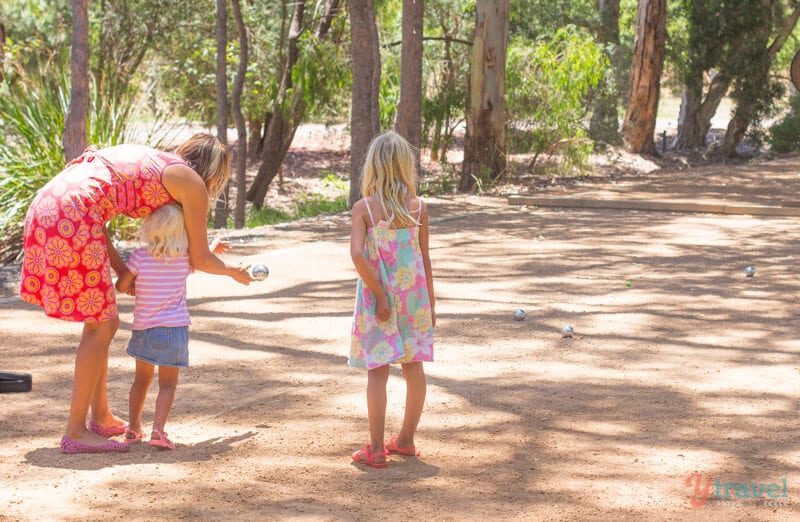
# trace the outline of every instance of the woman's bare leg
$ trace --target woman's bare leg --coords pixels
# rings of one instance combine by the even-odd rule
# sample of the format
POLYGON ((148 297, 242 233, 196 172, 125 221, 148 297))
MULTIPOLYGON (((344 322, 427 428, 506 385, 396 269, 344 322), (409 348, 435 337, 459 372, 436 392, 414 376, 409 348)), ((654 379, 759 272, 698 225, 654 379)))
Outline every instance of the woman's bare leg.
MULTIPOLYGON (((81 339, 76 356, 70 412, 65 435, 73 440, 86 444, 103 444, 109 441, 105 438, 86 429, 86 420, 90 404, 97 398, 104 399, 106 395, 104 390, 98 391, 99 385, 105 387, 105 380, 104 375, 107 369, 108 349, 119 324, 118 318, 100 323, 85 323, 81 339)), ((107 404, 98 406, 108 411, 107 404)))

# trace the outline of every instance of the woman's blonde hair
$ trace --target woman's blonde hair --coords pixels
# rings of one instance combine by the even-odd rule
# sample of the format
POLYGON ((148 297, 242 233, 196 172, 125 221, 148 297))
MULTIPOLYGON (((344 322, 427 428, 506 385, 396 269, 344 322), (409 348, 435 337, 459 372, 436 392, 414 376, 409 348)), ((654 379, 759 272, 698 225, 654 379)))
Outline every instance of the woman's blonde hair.
POLYGON ((364 163, 361 182, 361 192, 363 197, 376 196, 386 214, 386 220, 391 223, 396 217, 402 224, 418 223, 408 210, 406 202, 409 197, 415 197, 417 176, 416 169, 416 156, 413 147, 401 136, 392 130, 374 137, 367 152, 364 163))
POLYGON ((228 148, 213 135, 206 133, 196 133, 177 148, 175 153, 187 162, 191 168, 197 172, 205 182, 211 199, 216 199, 225 187, 230 173, 230 153, 228 148))
POLYGON ((175 203, 169 203, 155 210, 144 219, 139 229, 139 239, 146 244, 147 249, 151 255, 157 258, 167 258, 180 256, 188 252, 188 237, 184 221, 184 215, 181 207, 175 203))

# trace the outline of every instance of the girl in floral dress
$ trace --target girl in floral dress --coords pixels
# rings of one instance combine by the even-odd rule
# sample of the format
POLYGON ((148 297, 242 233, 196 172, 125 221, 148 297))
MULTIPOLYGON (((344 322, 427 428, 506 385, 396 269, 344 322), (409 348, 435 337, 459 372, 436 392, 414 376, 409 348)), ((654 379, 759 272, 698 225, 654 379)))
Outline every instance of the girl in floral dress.
POLYGON ((104 224, 119 214, 138 219, 170 202, 182 204, 189 241, 190 260, 194 270, 227 275, 244 285, 252 281, 245 267, 228 266, 208 249, 206 221, 209 199, 216 196, 227 180, 229 171, 229 151, 211 134, 195 134, 172 154, 137 145, 122 145, 101 149, 90 147, 40 190, 31 204, 25 220, 24 251, 20 296, 25 301, 42 307, 46 315, 64 320, 83 323, 83 331, 77 351, 69 417, 60 448, 65 453, 126 452, 129 445, 106 438, 126 432, 126 423, 110 411, 106 394, 108 350, 119 325, 111 268, 119 277, 128 271, 110 239, 104 224), (91 404, 91 420, 86 423, 91 404))
POLYGON ((416 455, 414 437, 425 401, 426 385, 423 361, 433 361, 433 328, 435 324, 434 290, 428 246, 428 209, 416 193, 415 154, 410 144, 395 132, 387 132, 376 137, 371 144, 365 159, 362 176, 362 198, 352 208, 351 256, 359 277, 357 285, 349 364, 355 367, 365 367, 368 373, 367 400, 370 443, 352 454, 353 461, 375 468, 387 468, 386 458, 390 453, 416 455), (384 444, 386 389, 390 363, 400 363, 407 387, 404 419, 399 433, 384 444))

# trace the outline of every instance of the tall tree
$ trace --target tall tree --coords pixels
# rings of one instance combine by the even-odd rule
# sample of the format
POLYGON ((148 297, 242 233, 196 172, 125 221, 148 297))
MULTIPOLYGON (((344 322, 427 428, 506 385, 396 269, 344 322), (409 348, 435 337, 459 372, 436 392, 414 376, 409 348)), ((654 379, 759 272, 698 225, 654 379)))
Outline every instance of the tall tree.
POLYGON ((417 156, 417 165, 420 165, 420 157, 422 118, 423 31, 424 21, 424 0, 403 0, 401 57, 400 94, 394 125, 395 131, 406 139, 409 143, 415 147, 417 156))
MULTIPOLYGON (((227 145, 228 110, 227 89, 227 0, 216 0, 216 91, 217 113, 217 137, 223 144, 227 145)), ((228 200, 230 183, 226 183, 226 186, 216 201, 214 219, 214 228, 226 228, 228 213, 228 200)))
POLYGON ((351 208, 361 197, 360 189, 361 171, 370 142, 380 131, 379 95, 381 68, 379 42, 375 14, 375 6, 373 0, 347 0, 351 18, 351 50, 353 82, 352 86, 351 119, 351 172, 349 202, 351 208))
POLYGON ((71 90, 69 107, 67 113, 62 138, 66 160, 69 161, 79 156, 87 146, 87 126, 89 87, 89 43, 88 0, 72 0, 72 28, 70 62, 71 90))
POLYGON ((602 46, 612 66, 609 70, 610 75, 601 81, 594 93, 592 112, 592 116, 590 121, 589 134, 592 140, 615 144, 619 138, 619 118, 618 113, 619 89, 616 74, 620 62, 619 55, 620 39, 619 34, 620 0, 596 0, 596 4, 600 17, 600 21, 595 32, 598 44, 602 46))
POLYGON ((237 130, 236 197, 234 216, 235 228, 243 228, 245 224, 246 190, 247 138, 246 123, 241 108, 241 100, 248 63, 248 37, 241 11, 239 0, 230 0, 239 39, 239 62, 232 92, 232 110, 237 130))
MULTIPOLYGON (((294 4, 294 8, 287 38, 287 53, 283 64, 280 83, 273 107, 266 126, 261 154, 262 163, 250 188, 247 193, 247 199, 258 207, 262 206, 271 182, 277 174, 307 109, 307 95, 303 75, 298 73, 298 66, 302 58, 299 44, 301 36, 312 25, 305 22, 306 0, 296 0, 294 4)), ((325 0, 319 15, 314 17, 315 22, 319 24, 315 36, 317 43, 327 41, 332 20, 338 13, 339 0, 325 0)))
POLYGON ((506 171, 506 115, 505 82, 506 51, 508 38, 509 0, 476 0, 476 18, 469 83, 469 88, 463 168, 458 189, 466 192, 473 188, 477 179, 483 180, 497 178, 506 171))
POLYGON ((779 51, 794 29, 800 17, 800 3, 794 2, 791 13, 786 17, 785 7, 779 0, 762 0, 757 8, 748 11, 749 18, 755 22, 755 29, 750 35, 750 45, 741 51, 744 57, 743 65, 737 75, 732 95, 736 103, 733 115, 729 123, 719 151, 723 156, 734 157, 738 146, 742 141, 751 125, 758 124, 761 117, 770 115, 772 102, 782 90, 770 76, 770 69, 779 51))
POLYGON ((622 129, 623 144, 629 152, 656 154, 654 135, 660 87, 660 79, 664 62, 666 31, 666 0, 639 0, 637 13, 630 86, 628 98, 628 106, 622 129))

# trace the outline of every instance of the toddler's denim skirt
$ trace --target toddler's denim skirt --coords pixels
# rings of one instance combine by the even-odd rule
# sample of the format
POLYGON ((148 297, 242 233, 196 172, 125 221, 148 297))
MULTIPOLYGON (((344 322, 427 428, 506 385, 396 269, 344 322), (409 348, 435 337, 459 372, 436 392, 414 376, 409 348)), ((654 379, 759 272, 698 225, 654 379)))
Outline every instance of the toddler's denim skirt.
POLYGON ((159 366, 188 367, 188 343, 189 339, 188 326, 180 326, 176 327, 155 327, 143 330, 133 330, 127 349, 128 355, 140 360, 159 366))

